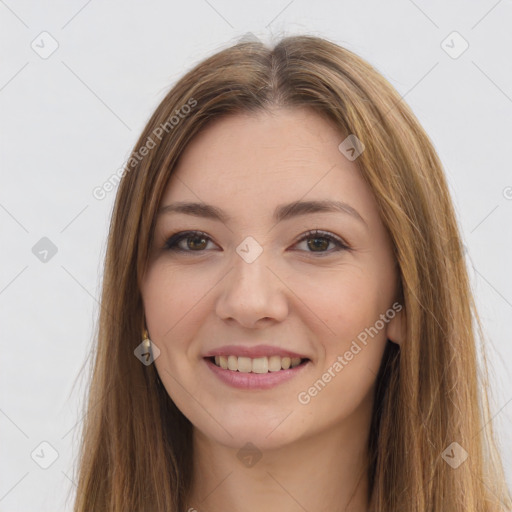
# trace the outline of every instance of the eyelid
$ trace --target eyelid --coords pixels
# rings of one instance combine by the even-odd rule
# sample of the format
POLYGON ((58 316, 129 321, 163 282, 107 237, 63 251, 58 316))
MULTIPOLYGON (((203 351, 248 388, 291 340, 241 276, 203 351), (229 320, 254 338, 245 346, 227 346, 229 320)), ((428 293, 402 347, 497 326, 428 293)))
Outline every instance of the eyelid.
POLYGON ((193 252, 206 252, 204 251, 188 251, 182 250, 176 247, 178 243, 187 238, 198 237, 203 237, 209 241, 213 241, 211 237, 206 233, 201 231, 195 230, 188 230, 184 231, 179 231, 169 236, 166 240, 163 248, 166 250, 173 250, 192 253, 193 252))
MULTIPOLYGON (((328 239, 335 244, 338 244, 338 250, 352 250, 349 244, 342 238, 335 234, 328 231, 317 229, 312 229, 300 235, 294 244, 295 245, 298 243, 313 237, 322 238, 328 239)), ((337 251, 325 251, 323 254, 329 254, 337 251)), ((308 251, 314 254, 314 251, 308 251)), ((315 253, 317 254, 321 254, 323 253, 315 253)))

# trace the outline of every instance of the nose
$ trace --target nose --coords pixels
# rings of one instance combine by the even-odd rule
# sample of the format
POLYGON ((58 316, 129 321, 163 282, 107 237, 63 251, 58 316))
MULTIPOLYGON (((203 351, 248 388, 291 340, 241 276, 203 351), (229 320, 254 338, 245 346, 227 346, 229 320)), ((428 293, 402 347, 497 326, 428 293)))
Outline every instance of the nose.
POLYGON ((271 321, 279 322, 286 318, 288 312, 287 289, 268 259, 265 250, 254 261, 248 262, 235 252, 233 267, 223 281, 216 304, 216 313, 220 319, 235 321, 244 327, 253 328, 257 326, 258 322, 264 325, 271 321))

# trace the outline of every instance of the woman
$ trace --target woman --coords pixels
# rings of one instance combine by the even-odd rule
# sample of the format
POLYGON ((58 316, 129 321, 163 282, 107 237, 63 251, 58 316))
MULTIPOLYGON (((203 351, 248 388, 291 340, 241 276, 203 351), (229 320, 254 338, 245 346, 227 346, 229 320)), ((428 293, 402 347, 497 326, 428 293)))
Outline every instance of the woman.
POLYGON ((286 37, 271 50, 256 42, 241 43, 211 56, 183 77, 162 101, 145 128, 127 164, 116 198, 106 257, 98 343, 85 424, 75 511, 199 511, 240 510, 424 512, 500 511, 511 509, 501 464, 495 449, 484 385, 477 378, 474 324, 478 325, 456 223, 441 164, 425 132, 392 86, 367 63, 347 50, 315 36, 286 37))

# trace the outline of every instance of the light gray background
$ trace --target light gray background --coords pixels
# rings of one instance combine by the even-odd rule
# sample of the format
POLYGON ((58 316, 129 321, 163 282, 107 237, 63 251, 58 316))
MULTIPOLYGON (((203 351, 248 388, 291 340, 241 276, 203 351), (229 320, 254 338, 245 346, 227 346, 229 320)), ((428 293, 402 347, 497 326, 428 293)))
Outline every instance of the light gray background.
POLYGON ((369 1, 284 0, 276 1, 193 0, 188 2, 136 1, 131 0, 38 2, 0 0, 0 97, 1 149, 0 221, 1 225, 0 308, 2 352, 0 374, 0 423, 2 454, 0 461, 0 511, 70 511, 74 487, 73 465, 81 423, 80 406, 86 383, 81 379, 71 388, 91 347, 107 232, 115 191, 99 202, 91 193, 123 164, 149 116, 172 84, 198 61, 250 32, 268 43, 283 35, 303 33, 325 36, 363 56, 387 77, 409 104, 432 139, 445 166, 463 232, 472 281, 488 338, 494 393, 492 404, 510 482, 512 473, 512 442, 509 435, 512 413, 511 343, 512 319, 512 236, 512 176, 510 170, 512 123, 512 30, 512 2, 508 0, 431 2, 417 0, 369 1), (48 237, 59 251, 43 263, 31 250, 42 237, 48 237), (470 47, 456 59, 451 57, 464 47, 453 31, 459 32, 470 47), (52 450, 43 441, 50 443, 59 456, 47 470, 38 465, 51 462, 52 450), (52 38, 58 42, 58 49, 46 59, 39 55, 51 48, 52 38))

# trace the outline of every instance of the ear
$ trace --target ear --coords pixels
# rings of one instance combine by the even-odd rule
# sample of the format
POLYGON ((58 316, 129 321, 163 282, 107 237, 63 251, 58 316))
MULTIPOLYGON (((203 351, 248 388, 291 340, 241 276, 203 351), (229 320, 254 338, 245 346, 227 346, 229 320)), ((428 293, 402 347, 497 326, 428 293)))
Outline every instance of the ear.
POLYGON ((406 319, 405 310, 403 308, 395 312, 395 316, 391 319, 387 325, 386 332, 387 339, 396 344, 401 345, 405 339, 406 333, 406 319))

